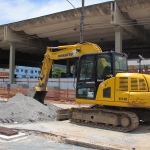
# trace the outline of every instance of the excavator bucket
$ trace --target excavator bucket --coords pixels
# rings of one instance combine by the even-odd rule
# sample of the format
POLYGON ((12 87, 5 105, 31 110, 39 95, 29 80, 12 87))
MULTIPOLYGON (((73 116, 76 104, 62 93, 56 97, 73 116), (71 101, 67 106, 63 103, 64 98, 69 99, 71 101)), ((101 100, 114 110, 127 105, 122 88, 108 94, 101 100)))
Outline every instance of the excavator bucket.
POLYGON ((31 97, 44 104, 44 100, 46 96, 47 92, 48 91, 37 91, 33 88, 29 88, 27 94, 30 98, 31 97))

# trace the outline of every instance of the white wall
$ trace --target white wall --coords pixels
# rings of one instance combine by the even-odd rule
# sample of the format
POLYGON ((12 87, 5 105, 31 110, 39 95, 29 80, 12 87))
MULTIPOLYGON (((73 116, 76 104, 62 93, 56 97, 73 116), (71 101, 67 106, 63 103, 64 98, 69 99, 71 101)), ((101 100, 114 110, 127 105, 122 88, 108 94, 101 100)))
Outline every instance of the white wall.
POLYGON ((0 72, 7 72, 8 74, 9 70, 10 69, 1 68, 0 67, 0 72))
MULTIPOLYGON (((139 59, 135 59, 137 60, 128 60, 128 65, 139 65, 139 59)), ((150 65, 150 60, 141 60, 141 65, 150 65)))
MULTIPOLYGON (((52 78, 48 80, 48 84, 46 85, 50 88, 51 87, 55 87, 61 89, 68 90, 66 89, 72 90, 76 89, 73 87, 76 87, 76 84, 74 82, 74 78, 52 78)), ((33 87, 38 84, 38 79, 29 79, 26 78, 22 79, 15 79, 15 84, 23 85, 27 85, 29 87, 33 87)), ((0 84, 5 84, 3 83, 7 84, 9 83, 9 79, 0 79, 0 84)), ((76 78, 75 81, 76 83, 76 78)))

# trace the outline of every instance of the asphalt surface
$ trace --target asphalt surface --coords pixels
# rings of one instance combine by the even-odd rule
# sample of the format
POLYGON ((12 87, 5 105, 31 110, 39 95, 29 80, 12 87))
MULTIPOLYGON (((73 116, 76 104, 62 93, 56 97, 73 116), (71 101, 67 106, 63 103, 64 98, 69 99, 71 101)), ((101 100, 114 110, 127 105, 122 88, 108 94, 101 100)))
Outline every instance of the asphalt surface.
POLYGON ((33 135, 31 135, 27 137, 19 140, 7 141, 9 142, 3 141, 1 139, 0 144, 0 150, 91 150, 93 149, 85 148, 81 147, 67 144, 60 143, 44 138, 33 135))
MULTIPOLYGON (((97 146, 101 147, 105 149, 115 149, 136 150, 149 150, 150 148, 150 124, 140 124, 139 128, 133 131, 128 133, 124 133, 113 131, 88 127, 72 124, 67 120, 68 121, 63 121, 43 122, 39 122, 27 124, 0 124, 0 126, 3 126, 15 129, 19 129, 21 131, 25 130, 28 131, 33 131, 31 132, 37 131, 43 133, 43 132, 51 135, 51 138, 49 138, 51 141, 53 136, 56 137, 52 140, 58 143, 63 141, 58 139, 60 139, 60 137, 65 140, 68 139, 66 140, 75 141, 69 144, 71 144, 75 143, 83 146, 84 147, 86 145, 87 148, 91 148, 95 148, 92 146, 97 146), (91 145, 88 147, 87 146, 86 144, 89 144, 91 145), (81 144, 81 142, 84 143, 84 144, 81 144)), ((33 148, 35 142, 34 138, 29 137, 24 141, 27 148, 30 144, 33 148), (25 141, 31 141, 28 145, 25 141)), ((10 148, 8 144, 4 145, 3 143, 3 148, 10 148)), ((42 137, 43 141, 46 140, 45 142, 48 143, 49 140, 43 139, 42 137)), ((18 145, 20 142, 23 143, 23 141, 18 141, 18 145)), ((38 150, 43 147, 39 147, 40 148, 36 150, 38 150)), ((41 142, 38 143, 37 141, 37 145, 41 142)), ((2 142, 0 142, 1 146, 2 142)), ((15 142, 14 145, 12 146, 15 146, 15 142)), ((45 137, 47 136, 42 136, 45 137)), ((42 143, 40 144, 43 145, 42 143)))
MULTIPOLYGON (((62 149, 78 150, 83 149, 91 149, 93 148, 107 150, 112 150, 116 149, 123 150, 149 150, 150 148, 150 123, 140 123, 139 127, 131 132, 127 133, 125 133, 95 128, 76 125, 71 123, 67 120, 65 121, 58 121, 40 122, 21 124, 0 124, 0 126, 8 127, 13 129, 17 129, 21 132, 26 132, 27 134, 31 132, 34 134, 29 134, 29 136, 24 139, 20 140, 6 142, 2 141, 0 141, 0 150, 33 150, 62 149), (74 146, 77 145, 79 146, 74 146)), ((71 105, 67 106, 65 103, 63 107, 63 105, 59 105, 59 107, 66 108, 72 107, 71 105)))

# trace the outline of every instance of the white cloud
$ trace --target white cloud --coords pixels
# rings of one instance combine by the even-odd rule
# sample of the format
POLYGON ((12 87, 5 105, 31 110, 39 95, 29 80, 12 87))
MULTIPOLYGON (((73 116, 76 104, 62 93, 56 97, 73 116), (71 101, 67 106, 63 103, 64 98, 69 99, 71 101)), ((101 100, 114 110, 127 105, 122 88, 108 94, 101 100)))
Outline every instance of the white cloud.
MULTIPOLYGON (((1 14, 0 24, 4 24, 27 19, 41 16, 51 14, 57 12, 59 12, 70 9, 74 9, 73 8, 67 1, 68 0, 38 0, 17 0, 0 0, 0 16, 1 14)), ((85 0, 85 6, 108 1, 109 0, 93 0, 95 1, 89 0, 85 0)), ((81 7, 82 3, 82 1, 80 0, 69 0, 76 8, 81 7)))

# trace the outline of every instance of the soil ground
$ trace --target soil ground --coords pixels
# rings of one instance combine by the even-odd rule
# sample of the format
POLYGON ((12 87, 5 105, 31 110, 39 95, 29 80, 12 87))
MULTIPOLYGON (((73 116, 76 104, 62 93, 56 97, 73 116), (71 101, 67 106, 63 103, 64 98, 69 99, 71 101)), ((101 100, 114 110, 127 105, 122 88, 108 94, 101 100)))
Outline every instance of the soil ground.
MULTIPOLYGON (((87 145, 92 144, 94 149, 94 145, 100 148, 105 149, 109 149, 139 150, 149 150, 150 148, 150 123, 141 123, 137 129, 133 131, 128 133, 124 133, 95 128, 76 125, 71 123, 67 120, 65 121, 58 121, 44 122, 40 122, 24 124, 0 124, 0 126, 2 126, 19 129, 22 130, 28 130, 44 132, 51 134, 57 135, 59 137, 70 140, 70 141, 74 141, 74 143, 80 143, 79 146, 82 143, 85 143, 81 146, 84 146, 89 147, 87 145)), ((65 104, 53 102, 50 102, 57 106, 63 108, 79 107, 78 105, 74 104, 65 104)), ((80 105, 83 106, 85 105, 80 105)))

